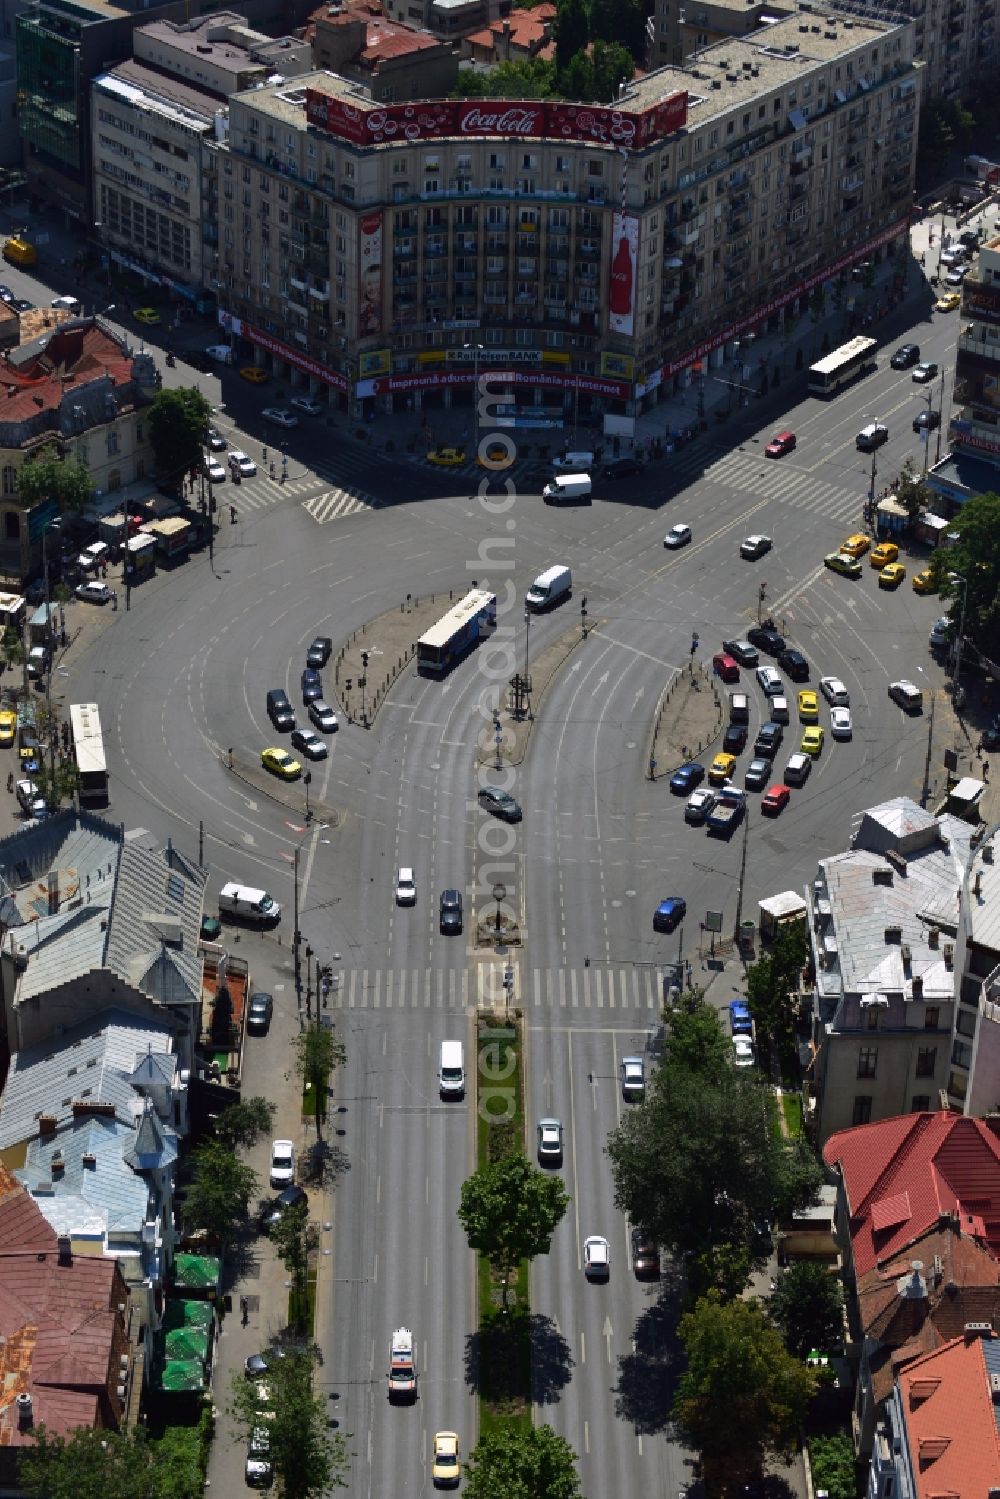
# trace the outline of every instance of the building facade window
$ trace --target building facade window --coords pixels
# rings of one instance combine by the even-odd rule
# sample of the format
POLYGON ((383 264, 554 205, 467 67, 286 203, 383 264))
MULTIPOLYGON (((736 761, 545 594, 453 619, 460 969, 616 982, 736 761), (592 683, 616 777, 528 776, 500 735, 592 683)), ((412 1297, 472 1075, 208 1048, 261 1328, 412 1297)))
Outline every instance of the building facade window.
POLYGON ((874 1079, 877 1075, 877 1065, 878 1049, 874 1047, 860 1047, 858 1056, 857 1078, 874 1079))
POLYGON ((939 1028, 939 1007, 935 1006, 927 1006, 925 1009, 925 1015, 924 1028, 928 1030, 935 1030, 939 1028))
POLYGON ((916 1077, 931 1077, 935 1075, 936 1053, 937 1047, 927 1047, 918 1049, 916 1072, 916 1077))
POLYGON ((862 1125, 870 1123, 872 1110, 872 1097, 857 1096, 854 1101, 852 1116, 852 1125, 856 1127, 862 1125))

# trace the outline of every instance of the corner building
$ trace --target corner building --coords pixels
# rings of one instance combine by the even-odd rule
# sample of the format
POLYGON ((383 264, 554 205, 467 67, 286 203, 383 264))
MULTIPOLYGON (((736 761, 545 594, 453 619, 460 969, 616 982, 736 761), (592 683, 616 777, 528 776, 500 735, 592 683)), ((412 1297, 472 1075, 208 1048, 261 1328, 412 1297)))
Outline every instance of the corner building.
POLYGON ((907 235, 915 160, 920 73, 913 60, 912 28, 829 15, 819 24, 789 17, 747 38, 708 48, 684 68, 664 68, 630 85, 613 107, 493 100, 376 104, 347 81, 322 71, 233 97, 229 142, 217 144, 220 196, 220 300, 223 322, 256 349, 255 357, 350 406, 353 415, 469 402, 476 370, 507 370, 514 399, 504 415, 529 426, 606 412, 635 413, 721 365, 743 337, 797 313, 856 262, 878 260, 907 235))

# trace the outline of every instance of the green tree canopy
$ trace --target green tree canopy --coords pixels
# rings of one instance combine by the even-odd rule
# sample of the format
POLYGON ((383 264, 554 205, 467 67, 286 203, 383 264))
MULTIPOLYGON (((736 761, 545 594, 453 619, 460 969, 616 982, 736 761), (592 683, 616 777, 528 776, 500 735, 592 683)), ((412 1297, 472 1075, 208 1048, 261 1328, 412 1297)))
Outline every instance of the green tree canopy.
POLYGON ((462 69, 451 97, 465 99, 472 98, 545 99, 554 97, 556 72, 554 63, 541 58, 502 62, 495 67, 482 71, 462 69))
POLYGON ((184 1196, 183 1218, 188 1230, 202 1228, 224 1244, 231 1239, 237 1223, 246 1219, 251 1199, 259 1195, 260 1183, 257 1174, 251 1167, 237 1158, 229 1147, 216 1140, 211 1140, 195 1148, 191 1155, 192 1177, 184 1196))
POLYGON ((605 42, 595 41, 592 48, 592 56, 594 80, 592 102, 611 103, 618 97, 619 86, 632 80, 635 69, 633 59, 628 49, 618 41, 605 42))
POLYGON ((482 1167, 463 1183, 458 1214, 471 1248, 485 1255, 502 1278, 504 1306, 510 1279, 520 1260, 548 1252, 552 1234, 565 1213, 569 1200, 560 1178, 544 1173, 527 1160, 523 1153, 517 1152, 482 1167))
MULTIPOLYGON (((273 1420, 268 1421, 270 1455, 279 1499, 318 1499, 333 1487, 346 1487, 350 1459, 343 1434, 329 1430, 326 1399, 313 1388, 314 1359, 310 1354, 293 1349, 272 1363, 267 1376, 273 1420)), ((240 1433, 240 1441, 245 1442, 253 1428, 261 1425, 258 1412, 260 1403, 255 1383, 235 1372, 232 1382, 229 1410, 240 1433)))
POLYGON ((584 49, 572 55, 566 67, 558 73, 558 86, 560 95, 565 98, 583 102, 593 100, 595 92, 595 81, 594 68, 591 58, 584 49))
POLYGON ((808 1445, 814 1492, 826 1491, 830 1499, 853 1499, 863 1489, 858 1480, 858 1467, 851 1436, 841 1433, 828 1436, 815 1435, 809 1438, 808 1445))
MULTIPOLYGON (((911 457, 907 457, 902 466, 894 490, 896 498, 905 509, 912 522, 920 512, 929 508, 932 497, 929 487, 916 469, 916 465, 911 457)), ((933 435, 928 431, 925 439, 929 445, 933 435)))
POLYGON ((47 444, 24 463, 18 476, 17 489, 20 502, 30 508, 44 500, 57 499, 61 511, 79 511, 89 502, 96 490, 89 470, 79 460, 60 457, 55 444, 47 444))
POLYGON ((556 68, 559 73, 566 69, 574 56, 585 49, 589 41, 589 18, 585 0, 557 0, 557 12, 554 30, 556 39, 556 68))
POLYGON ((806 955, 806 939, 801 924, 792 924, 780 928, 771 947, 747 970, 747 1000, 761 1043, 780 1040, 793 1032, 798 1010, 798 980, 806 955))
POLYGON ((469 1458, 465 1493, 468 1499, 579 1499, 582 1493, 575 1466, 576 1456, 567 1442, 547 1425, 526 1428, 512 1423, 502 1423, 484 1435, 469 1458))
POLYGON ((336 1040, 332 1029, 318 1026, 309 1026, 294 1038, 295 1056, 293 1070, 305 1090, 313 1090, 315 1101, 315 1120, 317 1139, 322 1138, 322 1128, 331 1076, 336 1066, 342 1065, 346 1059, 346 1051, 342 1043, 336 1040))
POLYGON ((937 549, 933 555, 931 569, 942 596, 954 600, 949 616, 955 625, 956 638, 964 604, 964 633, 991 661, 1000 658, 1000 494, 989 492, 966 501, 950 525, 958 535, 958 542, 952 547, 937 549))
POLYGON ((829 1351, 832 1346, 840 1345, 843 1339, 843 1294, 840 1282, 825 1264, 797 1259, 779 1275, 776 1289, 770 1299, 768 1311, 779 1328, 790 1351, 801 1359, 814 1349, 829 1351))
POLYGON ((664 1023, 666 1036, 665 1057, 668 1065, 714 1080, 732 1059, 731 1041, 721 1027, 717 1011, 705 1002, 703 989, 696 988, 680 993, 675 1004, 665 1012, 664 1023))
MULTIPOLYGON (((270 1236, 275 1245, 278 1256, 290 1274, 293 1292, 292 1303, 300 1320, 305 1318, 308 1309, 307 1288, 309 1252, 316 1244, 316 1228, 308 1222, 309 1204, 303 1201, 287 1207, 270 1227, 270 1236)), ((294 1331, 304 1332, 305 1328, 300 1324, 294 1331)))
POLYGON ((240 1148, 249 1149, 271 1132, 276 1106, 262 1096, 254 1096, 229 1106, 217 1118, 215 1124, 215 1135, 217 1140, 234 1150, 240 1148))
POLYGON ((788 1352, 757 1301, 725 1300, 711 1292, 680 1320, 679 1336, 687 1356, 687 1368, 679 1382, 671 1414, 681 1439, 700 1452, 707 1491, 722 1494, 739 1493, 742 1486, 758 1475, 763 1457, 792 1451, 815 1385, 815 1375, 788 1352))
POLYGON ((209 423, 212 408, 197 387, 173 389, 161 389, 156 393, 148 414, 150 438, 160 475, 166 477, 185 472, 200 463, 203 455, 205 430, 209 423))
POLYGON ((592 39, 612 43, 619 43, 629 56, 629 68, 628 77, 632 77, 633 63, 643 63, 646 53, 646 20, 649 7, 641 0, 590 0, 589 34, 592 39))
POLYGON ((37 1429, 35 1445, 19 1450, 19 1482, 28 1499, 199 1499, 205 1485, 199 1459, 199 1437, 196 1429, 169 1428, 161 1440, 148 1439, 142 1431, 120 1432, 82 1428, 65 1437, 48 1435, 43 1426, 37 1429))

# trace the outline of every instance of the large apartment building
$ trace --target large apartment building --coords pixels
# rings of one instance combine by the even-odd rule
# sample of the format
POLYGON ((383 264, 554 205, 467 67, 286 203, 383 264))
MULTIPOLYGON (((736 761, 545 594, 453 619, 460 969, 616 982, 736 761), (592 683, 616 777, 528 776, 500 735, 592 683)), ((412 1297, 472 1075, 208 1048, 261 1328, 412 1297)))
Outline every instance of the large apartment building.
POLYGON ((1000 235, 988 241, 979 251, 972 269, 963 281, 953 397, 953 413, 949 428, 949 442, 953 452, 965 451, 984 459, 992 465, 1000 465, 1000 235))
POLYGON ((206 147, 218 158, 219 299, 232 328, 271 360, 360 405, 371 399, 389 411, 400 399, 450 401, 453 387, 469 396, 474 366, 510 369, 516 405, 559 414, 571 401, 610 410, 651 403, 706 366, 719 364, 735 339, 804 306, 809 296, 859 261, 877 259, 906 234, 914 173, 920 70, 913 61, 913 28, 827 15, 821 23, 796 17, 706 51, 688 68, 665 68, 626 87, 613 107, 495 100, 378 105, 345 80, 320 72, 238 95, 231 101, 229 139, 206 147))

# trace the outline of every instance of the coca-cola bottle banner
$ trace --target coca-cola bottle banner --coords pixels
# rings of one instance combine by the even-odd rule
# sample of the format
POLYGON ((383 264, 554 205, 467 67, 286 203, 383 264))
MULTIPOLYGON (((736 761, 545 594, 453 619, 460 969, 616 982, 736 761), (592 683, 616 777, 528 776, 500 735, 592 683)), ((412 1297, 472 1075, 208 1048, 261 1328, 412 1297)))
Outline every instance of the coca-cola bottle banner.
POLYGON ((639 225, 636 216, 615 212, 612 223, 611 262, 609 285, 609 327, 611 332, 632 336, 634 332, 634 313, 638 254, 639 225))

